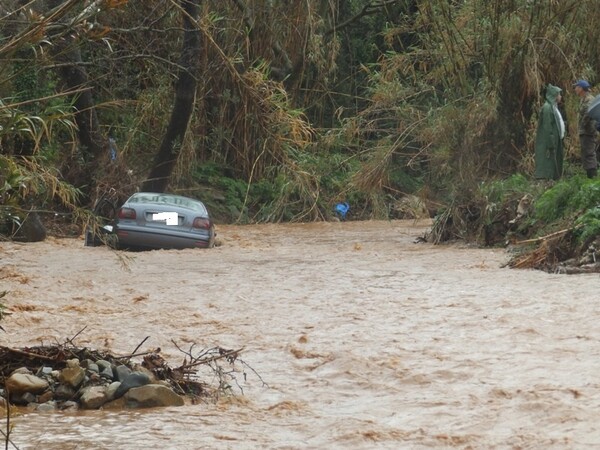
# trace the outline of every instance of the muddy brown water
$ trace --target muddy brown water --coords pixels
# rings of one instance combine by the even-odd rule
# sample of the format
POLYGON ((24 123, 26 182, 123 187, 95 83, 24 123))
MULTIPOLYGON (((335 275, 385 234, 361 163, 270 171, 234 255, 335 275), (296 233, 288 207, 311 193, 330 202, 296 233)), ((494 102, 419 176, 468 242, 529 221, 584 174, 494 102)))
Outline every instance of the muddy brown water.
POLYGON ((0 243, 0 290, 10 291, 4 302, 12 314, 2 322, 7 333, 0 333, 0 344, 15 347, 60 342, 86 328, 76 339, 76 344, 128 354, 148 335, 144 348, 157 347, 174 366, 183 358, 171 340, 183 346, 245 348, 241 356, 269 386, 249 371, 246 381, 239 379, 244 394, 218 402, 163 409, 61 413, 24 412, 14 419, 13 440, 22 449, 257 449, 405 449, 446 448, 569 449, 600 448, 600 277, 596 274, 570 276, 501 267, 509 258, 503 249, 481 249, 413 243, 427 228, 427 223, 371 221, 363 222, 237 226, 221 226, 218 230, 223 246, 209 250, 159 251, 117 254, 104 247, 84 247, 82 239, 52 239, 36 244, 0 243))

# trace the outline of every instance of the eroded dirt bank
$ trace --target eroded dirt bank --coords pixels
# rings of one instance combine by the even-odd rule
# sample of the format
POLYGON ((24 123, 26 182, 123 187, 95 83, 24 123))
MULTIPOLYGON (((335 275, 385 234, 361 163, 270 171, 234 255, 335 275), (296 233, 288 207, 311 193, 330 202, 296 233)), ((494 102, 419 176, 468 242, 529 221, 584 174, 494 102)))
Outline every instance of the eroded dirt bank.
POLYGON ((65 340, 84 329, 76 343, 128 354, 148 335, 147 346, 161 347, 164 356, 179 361, 182 357, 170 339, 187 346, 195 342, 201 347, 245 347, 243 358, 261 375, 267 386, 251 373, 239 382, 246 395, 216 404, 131 412, 28 413, 15 419, 14 440, 22 449, 271 448, 595 448, 600 446, 600 426, 597 419, 600 402, 600 277, 596 274, 569 276, 500 268, 509 258, 502 250, 485 250, 412 243, 427 225, 398 221, 245 226, 221 226, 218 230, 223 246, 210 250, 115 253, 103 247, 84 247, 82 240, 52 239, 36 244, 0 243, 0 290, 9 290, 5 303, 12 315, 3 322, 0 344, 14 347, 65 340))

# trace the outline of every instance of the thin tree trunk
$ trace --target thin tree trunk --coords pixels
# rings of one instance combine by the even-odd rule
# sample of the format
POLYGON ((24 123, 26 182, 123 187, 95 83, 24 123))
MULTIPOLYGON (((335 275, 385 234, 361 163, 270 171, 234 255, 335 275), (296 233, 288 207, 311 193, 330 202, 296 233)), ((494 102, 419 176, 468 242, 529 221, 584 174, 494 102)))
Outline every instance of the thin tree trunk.
POLYGON ((198 63, 200 56, 200 35, 197 24, 200 8, 200 0, 181 0, 181 5, 183 9, 184 37, 180 62, 181 68, 176 86, 175 99, 170 121, 158 152, 154 159, 153 166, 147 179, 141 188, 145 191, 158 192, 164 192, 168 185, 170 177, 177 161, 194 107, 197 82, 196 78, 198 63))

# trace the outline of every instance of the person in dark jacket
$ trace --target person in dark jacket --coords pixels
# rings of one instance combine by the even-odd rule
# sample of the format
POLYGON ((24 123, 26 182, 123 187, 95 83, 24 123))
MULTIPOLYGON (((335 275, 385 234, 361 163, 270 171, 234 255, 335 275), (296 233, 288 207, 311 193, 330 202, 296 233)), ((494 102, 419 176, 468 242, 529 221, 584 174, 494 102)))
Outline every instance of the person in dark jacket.
POLYGON ((596 121, 588 115, 588 110, 590 105, 594 98, 590 91, 591 86, 587 80, 579 80, 573 85, 576 93, 580 98, 580 104, 578 117, 579 121, 578 130, 581 153, 581 159, 583 167, 586 172, 588 178, 594 178, 597 174, 598 163, 596 155, 596 121))
POLYGON ((545 91, 545 101, 539 113, 535 145, 535 177, 539 179, 550 179, 557 180, 562 176, 564 155, 563 150, 563 139, 565 135, 565 123, 558 109, 558 102, 560 101, 562 89, 549 83, 545 91))

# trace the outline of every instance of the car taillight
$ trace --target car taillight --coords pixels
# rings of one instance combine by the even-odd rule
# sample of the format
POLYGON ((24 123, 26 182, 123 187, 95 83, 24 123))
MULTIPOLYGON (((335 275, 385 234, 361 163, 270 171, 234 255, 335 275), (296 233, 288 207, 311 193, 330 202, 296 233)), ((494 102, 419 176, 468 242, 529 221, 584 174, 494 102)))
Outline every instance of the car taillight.
POLYGON ((118 218, 121 219, 136 219, 136 213, 134 209, 128 208, 121 208, 118 213, 118 218))
POLYGON ((203 229, 207 229, 207 230, 211 228, 211 223, 209 219, 205 218, 198 217, 194 219, 192 227, 194 228, 203 229))

